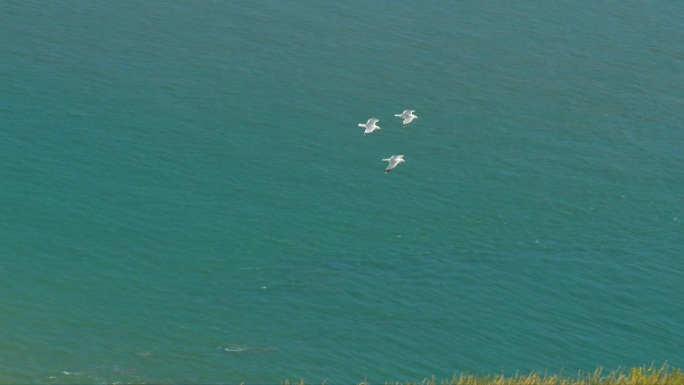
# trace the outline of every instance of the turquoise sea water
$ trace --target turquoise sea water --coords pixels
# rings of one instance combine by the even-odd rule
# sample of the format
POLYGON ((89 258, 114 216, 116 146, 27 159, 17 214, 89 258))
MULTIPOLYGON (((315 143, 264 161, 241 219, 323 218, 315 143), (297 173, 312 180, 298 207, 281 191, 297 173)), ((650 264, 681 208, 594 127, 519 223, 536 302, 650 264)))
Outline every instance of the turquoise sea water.
POLYGON ((476 2, 439 0, 417 7, 414 2, 222 1, 56 1, 8 0, 0 6, 0 384, 140 382, 276 384, 285 379, 334 384, 448 378, 457 373, 513 373, 535 370, 568 373, 664 363, 684 367, 684 3, 673 1, 476 2), (375 116, 383 129, 365 137, 357 124, 375 116), (407 161, 385 175, 383 158, 402 153, 407 161), (420 117, 405 129, 393 115, 410 108, 420 117))

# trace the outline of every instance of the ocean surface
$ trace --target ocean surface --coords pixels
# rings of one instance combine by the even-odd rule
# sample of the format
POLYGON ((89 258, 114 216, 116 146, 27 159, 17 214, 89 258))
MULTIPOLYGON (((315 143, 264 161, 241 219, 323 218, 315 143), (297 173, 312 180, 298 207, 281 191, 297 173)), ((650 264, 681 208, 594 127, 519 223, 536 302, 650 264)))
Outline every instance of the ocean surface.
POLYGON ((149 382, 277 384, 284 380, 334 384, 452 378, 456 374, 515 374, 537 370, 568 374, 652 365, 684 366, 684 2, 669 0, 506 2, 436 0, 420 4, 409 1, 170 1, 3 0, 0 9, 0 384, 149 382), (383 158, 402 153, 407 161, 385 175, 383 158), (366 136, 356 124, 376 116, 382 129, 366 136), (404 128, 394 114, 413 108, 420 118, 404 128))

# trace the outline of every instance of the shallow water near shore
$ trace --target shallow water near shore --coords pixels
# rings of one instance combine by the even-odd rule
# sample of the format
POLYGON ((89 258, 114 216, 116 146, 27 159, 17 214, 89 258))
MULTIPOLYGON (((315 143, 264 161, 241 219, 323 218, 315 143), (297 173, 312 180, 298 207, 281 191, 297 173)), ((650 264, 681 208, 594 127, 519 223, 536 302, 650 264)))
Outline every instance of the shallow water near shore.
POLYGON ((449 378, 455 373, 524 373, 532 370, 569 373, 667 363, 673 367, 684 367, 684 129, 684 21, 684 5, 673 1, 546 4, 433 1, 417 9, 413 3, 341 2, 117 2, 9 0, 0 5, 0 38, 4 53, 0 66, 0 336, 0 383, 67 383, 136 382, 272 384, 289 379, 332 384, 449 378), (382 129, 364 137, 357 124, 376 116, 382 129), (383 158, 402 153, 407 161, 385 175, 383 158), (395 114, 414 108, 419 118, 403 129, 395 114))

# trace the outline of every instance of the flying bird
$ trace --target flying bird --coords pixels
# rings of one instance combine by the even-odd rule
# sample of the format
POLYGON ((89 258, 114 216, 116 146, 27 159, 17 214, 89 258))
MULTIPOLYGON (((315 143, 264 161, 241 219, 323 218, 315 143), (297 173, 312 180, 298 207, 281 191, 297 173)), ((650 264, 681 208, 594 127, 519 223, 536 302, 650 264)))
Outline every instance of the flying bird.
POLYGON ((417 118, 419 117, 414 114, 415 110, 404 110, 402 114, 395 114, 394 116, 398 117, 403 119, 403 126, 405 127, 415 119, 419 119, 417 118))
POLYGON ((387 173, 394 169, 397 165, 405 161, 403 158, 404 155, 393 155, 389 158, 385 159, 382 160, 389 162, 389 163, 386 169, 385 168, 385 173, 387 173))
POLYGON ((375 130, 380 130, 381 128, 375 124, 380 120, 376 118, 370 118, 365 124, 363 123, 359 123, 358 126, 361 127, 365 128, 364 135, 366 135, 374 131, 375 130))

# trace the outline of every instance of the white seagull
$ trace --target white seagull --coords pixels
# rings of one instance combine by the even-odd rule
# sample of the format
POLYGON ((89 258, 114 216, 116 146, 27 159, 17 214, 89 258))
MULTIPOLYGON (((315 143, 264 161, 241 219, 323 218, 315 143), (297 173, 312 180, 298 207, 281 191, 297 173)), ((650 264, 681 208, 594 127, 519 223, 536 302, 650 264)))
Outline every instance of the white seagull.
POLYGON ((405 127, 415 119, 418 119, 418 116, 414 115, 415 110, 404 110, 402 114, 395 114, 394 116, 398 117, 403 119, 403 126, 405 127))
POLYGON ((385 159, 382 160, 389 162, 389 164, 385 170, 385 174, 389 172, 393 169, 400 163, 404 162, 405 161, 403 158, 404 155, 393 155, 389 158, 385 159))
POLYGON ((370 118, 365 124, 363 123, 359 123, 358 126, 361 127, 365 128, 364 135, 366 135, 374 131, 375 130, 380 130, 381 128, 375 124, 380 120, 376 118, 370 118))

